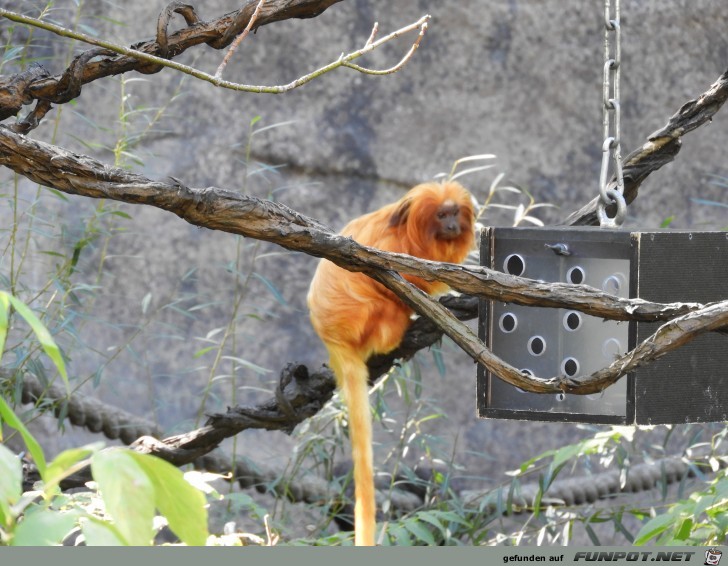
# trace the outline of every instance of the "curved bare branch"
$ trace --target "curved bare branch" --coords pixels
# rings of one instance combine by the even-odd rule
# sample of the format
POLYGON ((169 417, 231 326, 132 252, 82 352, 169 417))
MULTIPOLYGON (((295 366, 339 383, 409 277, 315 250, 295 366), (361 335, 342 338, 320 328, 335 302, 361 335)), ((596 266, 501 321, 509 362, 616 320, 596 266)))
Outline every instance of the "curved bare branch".
MULTIPOLYGON (((239 26, 245 27, 243 33, 269 23, 290 17, 314 17, 339 0, 273 0, 264 4, 258 0, 247 3, 240 11, 208 23, 201 22, 191 6, 173 2, 159 15, 156 41, 146 41, 128 48, 41 20, 0 8, 0 16, 16 22, 35 27, 95 46, 74 59, 68 69, 59 77, 38 76, 30 73, 23 73, 6 81, 0 80, 0 120, 13 116, 25 105, 37 99, 38 105, 47 108, 50 101, 59 105, 79 96, 83 85, 105 76, 124 73, 135 70, 147 74, 156 73, 166 66, 222 88, 244 92, 278 94, 292 90, 340 67, 348 67, 363 73, 376 75, 393 73, 402 68, 417 49, 431 16, 424 16, 415 22, 372 42, 370 37, 362 48, 342 56, 327 65, 285 84, 270 86, 245 84, 221 79, 221 73, 225 60, 214 75, 171 60, 191 46, 204 43, 217 48, 224 47, 234 39, 239 26), (352 63, 356 59, 407 33, 416 30, 420 32, 409 50, 396 66, 381 71, 367 69, 352 63), (166 28, 173 13, 181 13, 189 27, 168 36, 166 28)), ((26 120, 13 128, 17 131, 26 132, 37 124, 40 111, 34 111, 32 120, 26 120)))
MULTIPOLYGON (((713 117, 720 109, 728 98, 728 69, 710 87, 706 92, 684 104, 669 120, 665 126, 650 135, 647 142, 627 156, 623 162, 624 192, 626 203, 631 203, 637 196, 639 187, 648 175, 674 160, 680 150, 682 136, 711 121, 713 117)), ((563 223, 567 225, 597 225, 596 207, 599 199, 595 199, 569 216, 563 223)), ((610 182, 610 187, 617 185, 614 177, 610 182)), ((608 209, 611 216, 615 213, 608 209)))

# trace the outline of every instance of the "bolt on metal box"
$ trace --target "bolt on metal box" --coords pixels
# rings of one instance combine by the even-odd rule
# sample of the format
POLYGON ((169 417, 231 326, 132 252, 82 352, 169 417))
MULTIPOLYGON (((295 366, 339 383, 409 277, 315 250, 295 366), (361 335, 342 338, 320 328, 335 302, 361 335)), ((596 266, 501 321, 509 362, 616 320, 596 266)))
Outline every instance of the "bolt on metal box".
MULTIPOLYGON (((492 269, 541 281, 584 284, 618 296, 660 302, 709 302, 728 299, 728 233, 668 231, 636 232, 587 227, 555 228, 487 228, 481 239, 481 264, 492 269)), ((529 393, 502 381, 479 365, 477 387, 479 417, 612 424, 655 424, 728 421, 728 336, 708 332, 688 344, 631 373, 599 393, 591 395, 529 393)), ((492 352, 517 368, 542 378, 564 375, 578 379, 604 367, 654 333, 661 323, 608 321, 572 310, 522 306, 484 299, 480 301, 479 333, 492 352)))

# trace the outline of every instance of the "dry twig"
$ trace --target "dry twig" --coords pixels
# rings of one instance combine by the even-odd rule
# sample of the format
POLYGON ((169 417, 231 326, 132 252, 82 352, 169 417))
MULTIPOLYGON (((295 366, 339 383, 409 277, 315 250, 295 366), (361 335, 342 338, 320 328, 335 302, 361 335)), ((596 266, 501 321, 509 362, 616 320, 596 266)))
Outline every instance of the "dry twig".
POLYGON ((61 77, 49 77, 47 72, 33 67, 7 80, 0 80, 0 121, 17 114, 23 106, 37 99, 39 107, 31 115, 12 128, 16 131, 26 133, 35 126, 48 109, 48 103, 63 104, 79 96, 83 85, 105 76, 123 73, 135 70, 146 74, 155 73, 166 67, 179 71, 222 88, 243 92, 277 94, 288 92, 340 67, 349 67, 363 73, 375 75, 392 73, 402 68, 411 57, 419 44, 426 29, 430 16, 424 16, 416 22, 395 31, 376 41, 367 40, 363 48, 341 56, 336 60, 314 71, 285 84, 270 86, 245 84, 223 80, 218 74, 214 75, 168 59, 199 43, 205 43, 218 49, 230 43, 243 21, 248 25, 257 27, 289 17, 314 17, 338 0, 268 0, 263 11, 263 4, 257 0, 232 15, 225 16, 213 22, 201 22, 191 7, 174 1, 160 14, 157 27, 157 41, 126 47, 69 30, 57 25, 0 8, 0 18, 4 18, 96 46, 77 57, 61 77), (382 71, 366 69, 352 63, 356 59, 407 33, 417 30, 421 31, 413 45, 396 66, 382 71), (182 13, 189 27, 167 36, 167 25, 173 12, 182 13), (251 4, 257 8, 248 14, 251 4))
POLYGON ((230 46, 223 60, 216 71, 214 77, 219 79, 222 75, 223 70, 238 47, 248 35, 257 19, 264 4, 266 0, 259 0, 258 4, 245 29, 233 42, 230 46))

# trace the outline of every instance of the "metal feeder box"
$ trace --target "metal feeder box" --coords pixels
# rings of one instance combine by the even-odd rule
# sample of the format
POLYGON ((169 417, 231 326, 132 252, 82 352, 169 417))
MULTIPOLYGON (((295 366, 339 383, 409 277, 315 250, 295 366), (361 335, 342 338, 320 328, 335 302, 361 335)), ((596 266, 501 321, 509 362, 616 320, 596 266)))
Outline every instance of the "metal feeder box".
MULTIPOLYGON (((481 240, 481 264, 496 270, 548 282, 582 283, 619 296, 661 302, 697 301, 703 303, 728 299, 728 232, 694 232, 672 231, 636 232, 586 227, 569 228, 488 228, 481 240)), ((631 373, 596 395, 540 394, 526 392, 503 381, 479 366, 477 387, 479 417, 529 420, 615 424, 655 424, 728 421, 728 343, 725 336, 707 332, 688 344, 631 373)), ((604 367, 655 332, 661 323, 611 322, 572 310, 530 307, 480 300, 479 334, 492 351, 511 365, 541 377, 587 375, 604 367)))

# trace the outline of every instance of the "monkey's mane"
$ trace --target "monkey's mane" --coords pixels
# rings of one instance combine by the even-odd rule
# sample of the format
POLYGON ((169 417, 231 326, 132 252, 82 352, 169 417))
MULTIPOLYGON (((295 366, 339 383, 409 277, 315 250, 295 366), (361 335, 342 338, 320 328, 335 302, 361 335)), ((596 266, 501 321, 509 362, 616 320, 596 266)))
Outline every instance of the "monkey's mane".
POLYGON ((410 249, 402 251, 416 256, 439 261, 458 263, 463 261, 472 247, 474 238, 473 231, 474 214, 471 197, 467 190, 457 182, 450 181, 441 183, 432 182, 419 185, 410 190, 402 200, 409 202, 405 221, 402 226, 406 233, 405 241, 410 249), (450 200, 460 207, 460 235, 456 238, 448 240, 436 238, 438 227, 436 220, 436 216, 441 206, 450 200))

